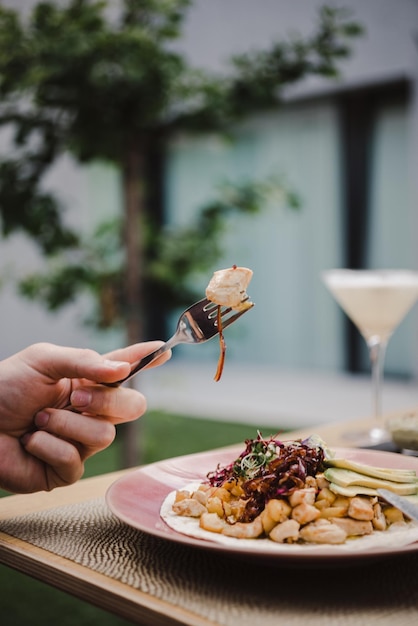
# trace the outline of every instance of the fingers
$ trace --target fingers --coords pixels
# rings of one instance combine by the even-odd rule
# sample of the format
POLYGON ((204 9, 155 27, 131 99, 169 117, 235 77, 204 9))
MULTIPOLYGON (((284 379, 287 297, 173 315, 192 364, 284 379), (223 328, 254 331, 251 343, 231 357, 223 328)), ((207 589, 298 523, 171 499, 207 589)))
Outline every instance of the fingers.
MULTIPOLYGON (((125 361, 126 360, 133 364, 137 362, 147 355, 161 347, 164 342, 160 341, 151 341, 134 344, 111 352, 106 355, 107 359, 112 359, 125 361)), ((167 350, 147 367, 146 369, 161 365, 171 358, 171 350, 167 350)))
POLYGON ((34 422, 38 430, 47 433, 76 445, 83 460, 95 453, 106 448, 113 442, 115 435, 115 424, 131 421, 143 415, 146 410, 146 399, 140 392, 127 388, 110 388, 93 386, 78 389, 71 394, 72 405, 81 413, 60 409, 46 409, 39 412, 35 415, 34 422))
POLYGON ((78 450, 75 445, 63 439, 61 439, 45 431, 36 431, 23 437, 22 442, 27 452, 44 463, 45 468, 43 489, 50 490, 60 486, 71 484, 80 479, 84 471, 84 465, 78 450))
POLYGON ((146 409, 146 400, 142 394, 132 389, 119 388, 113 389, 97 386, 76 389, 72 395, 72 400, 84 414, 60 409, 47 409, 37 413, 34 420, 37 430, 24 436, 21 441, 26 451, 46 465, 45 478, 49 490, 59 486, 73 483, 82 476, 84 469, 83 463, 87 458, 109 446, 115 438, 115 424, 132 420, 142 415, 146 409))
MULTIPOLYGON (((161 346, 164 343, 159 340, 135 344, 115 351, 107 355, 103 356, 90 349, 69 348, 46 343, 35 344, 24 350, 20 355, 33 369, 53 380, 58 380, 62 378, 83 378, 97 382, 115 382, 126 377, 130 372, 133 364, 161 346)), ((170 358, 172 352, 168 351, 151 364, 153 366, 160 365, 170 358)))
MULTIPOLYGON (((78 448, 82 447, 86 451, 97 452, 106 448, 112 443, 115 437, 115 428, 111 422, 93 417, 78 414, 70 411, 50 410, 46 411, 42 411, 35 416, 35 424, 39 430, 46 432, 65 440, 76 443, 78 448)), ((86 458, 86 454, 84 452, 81 457, 86 458)))
POLYGON ((83 386, 76 389, 71 395, 70 400, 71 404, 77 411, 107 418, 107 420, 113 423, 119 423, 131 421, 141 416, 145 413, 147 406, 146 399, 143 394, 133 389, 124 387, 112 388, 97 386, 83 386))
POLYGON ((129 374, 131 367, 130 362, 107 358, 90 349, 69 348, 46 343, 39 343, 31 346, 21 353, 21 357, 36 371, 53 380, 58 380, 62 378, 85 378, 97 382, 114 382, 129 374))

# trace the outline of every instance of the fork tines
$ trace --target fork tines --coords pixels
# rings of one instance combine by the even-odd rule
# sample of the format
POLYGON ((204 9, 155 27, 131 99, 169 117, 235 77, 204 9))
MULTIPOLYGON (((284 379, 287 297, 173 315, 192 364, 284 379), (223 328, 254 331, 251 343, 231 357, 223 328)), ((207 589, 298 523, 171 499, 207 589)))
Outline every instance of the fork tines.
MULTIPOLYGON (((211 319, 217 316, 218 312, 218 307, 219 305, 209 300, 208 300, 206 305, 203 307, 203 311, 208 312, 208 318, 211 319)), ((231 307, 227 307, 221 306, 221 316, 223 317, 232 311, 234 309, 231 307)), ((247 308, 242 311, 238 311, 239 314, 241 314, 254 306, 252 302, 252 306, 247 308)), ((249 296, 246 296, 241 302, 245 302, 249 300, 249 296)), ((230 318, 232 319, 237 319, 238 315, 230 318)))

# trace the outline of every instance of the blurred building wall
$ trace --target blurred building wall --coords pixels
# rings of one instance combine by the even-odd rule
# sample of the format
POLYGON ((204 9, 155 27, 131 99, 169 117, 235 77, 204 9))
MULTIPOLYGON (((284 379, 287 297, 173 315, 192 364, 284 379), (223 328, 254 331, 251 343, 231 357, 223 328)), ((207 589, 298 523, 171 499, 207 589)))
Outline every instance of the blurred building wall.
MULTIPOLYGON (((279 206, 269 206, 262 216, 231 224, 225 240, 224 265, 238 263, 251 266, 255 272, 250 292, 258 306, 229 333, 240 335, 240 343, 232 341, 229 359, 272 363, 285 367, 369 370, 364 342, 360 336, 350 339, 355 354, 347 356, 345 316, 325 290, 320 279, 321 270, 336 266, 395 267, 418 268, 417 146, 418 2, 351 1, 331 3, 353 9, 353 17, 366 27, 366 35, 353 43, 353 56, 342 64, 342 77, 337 83, 312 78, 286 92, 285 103, 276 112, 250 120, 237 129, 233 146, 217 141, 180 140, 172 146, 167 192, 171 218, 180 223, 192 218, 194 208, 214 195, 219 181, 283 174, 301 197, 302 209, 296 213, 279 206), (356 150, 361 163, 356 163, 356 150)), ((216 0, 210 3, 197 2, 182 46, 193 62, 218 70, 228 69, 224 59, 233 52, 254 48, 294 29, 305 35, 311 31, 320 2, 258 2, 231 0, 228 5, 216 0)), ((417 305, 396 331, 387 351, 386 370, 397 376, 416 376, 418 371, 418 309, 417 305)), ((206 358, 203 351, 192 358, 206 358)))

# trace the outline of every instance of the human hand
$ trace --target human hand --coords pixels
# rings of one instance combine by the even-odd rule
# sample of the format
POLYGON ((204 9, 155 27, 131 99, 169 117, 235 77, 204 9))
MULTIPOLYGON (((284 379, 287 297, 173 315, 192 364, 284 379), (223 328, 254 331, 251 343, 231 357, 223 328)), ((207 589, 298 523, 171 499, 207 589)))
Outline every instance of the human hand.
MULTIPOLYGON (((115 425, 139 418, 146 411, 146 398, 136 390, 123 387, 109 387, 98 384, 116 382, 129 374, 132 364, 159 347, 161 342, 154 342, 136 344, 103 356, 91 350, 56 346, 45 343, 35 344, 0 362, 0 487, 13 492, 25 493, 46 490, 73 483, 83 475, 85 459, 109 446, 115 437, 115 425), (67 408, 70 403, 77 413, 67 408)), ((171 355, 167 351, 148 367, 152 367, 164 363, 171 355)))

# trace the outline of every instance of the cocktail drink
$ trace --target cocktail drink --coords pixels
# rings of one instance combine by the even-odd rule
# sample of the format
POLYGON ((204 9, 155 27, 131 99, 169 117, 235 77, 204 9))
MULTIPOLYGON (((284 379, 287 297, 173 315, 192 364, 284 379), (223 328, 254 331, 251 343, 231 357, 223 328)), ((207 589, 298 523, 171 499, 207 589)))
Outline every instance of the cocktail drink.
POLYGON ((323 280, 333 296, 361 333, 367 344, 371 361, 373 385, 373 410, 376 423, 370 432, 361 434, 357 437, 359 445, 377 444, 390 438, 381 421, 381 383, 386 347, 389 339, 398 325, 408 312, 418 298, 418 272, 403 270, 342 270, 330 270, 323 273, 323 280))

